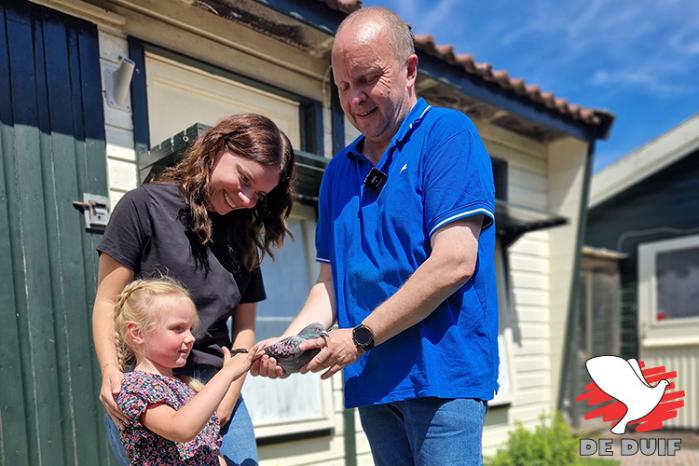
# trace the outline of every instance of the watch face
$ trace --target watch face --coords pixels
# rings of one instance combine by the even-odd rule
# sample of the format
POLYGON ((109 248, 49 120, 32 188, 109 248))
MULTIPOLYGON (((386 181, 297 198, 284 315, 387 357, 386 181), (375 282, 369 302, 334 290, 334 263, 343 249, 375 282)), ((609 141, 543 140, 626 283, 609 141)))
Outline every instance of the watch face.
POLYGON ((363 347, 367 346, 371 344, 373 340, 373 336, 370 330, 365 327, 358 327, 354 329, 354 337, 357 344, 363 347))

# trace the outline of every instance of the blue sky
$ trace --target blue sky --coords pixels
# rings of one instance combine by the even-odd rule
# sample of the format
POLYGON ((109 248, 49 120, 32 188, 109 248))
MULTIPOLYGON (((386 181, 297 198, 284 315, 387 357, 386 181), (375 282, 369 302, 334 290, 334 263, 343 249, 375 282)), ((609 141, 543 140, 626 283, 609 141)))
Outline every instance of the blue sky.
POLYGON ((609 140, 597 143, 595 171, 605 166, 662 134, 699 111, 699 0, 532 0, 528 1, 414 0, 364 0, 364 6, 381 5, 392 9, 411 25, 416 34, 432 34, 438 44, 451 43, 458 53, 471 53, 478 62, 489 62, 497 69, 506 69, 512 77, 520 77, 575 104, 612 111, 616 117, 609 140))

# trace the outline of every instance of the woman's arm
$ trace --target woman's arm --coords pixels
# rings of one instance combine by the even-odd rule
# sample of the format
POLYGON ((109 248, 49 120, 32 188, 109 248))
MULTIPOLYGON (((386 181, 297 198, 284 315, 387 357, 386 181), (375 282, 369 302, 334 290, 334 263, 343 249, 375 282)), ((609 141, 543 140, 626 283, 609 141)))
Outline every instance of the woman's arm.
POLYGON ((153 405, 148 407, 141 417, 141 421, 144 426, 158 435, 174 442, 188 442, 195 438, 209 420, 226 394, 232 382, 241 378, 250 367, 252 360, 252 354, 239 354, 231 357, 229 349, 224 348, 224 366, 217 374, 212 377, 205 387, 181 408, 176 410, 164 404, 153 405))
POLYGON ((102 383, 99 397, 107 412, 119 427, 126 420, 114 401, 115 394, 119 393, 123 374, 118 364, 114 335, 115 335, 114 314, 115 298, 133 278, 134 272, 120 263, 107 254, 101 253, 99 260, 99 269, 98 284, 92 316, 93 339, 102 374, 102 383))
MULTIPOLYGON (((233 348, 245 348, 249 350, 253 345, 255 340, 256 303, 241 303, 235 308, 232 327, 233 331, 233 348)), ((217 409, 217 415, 220 419, 221 425, 224 425, 230 420, 232 412, 239 398, 245 378, 245 373, 231 384, 227 393, 217 409)))

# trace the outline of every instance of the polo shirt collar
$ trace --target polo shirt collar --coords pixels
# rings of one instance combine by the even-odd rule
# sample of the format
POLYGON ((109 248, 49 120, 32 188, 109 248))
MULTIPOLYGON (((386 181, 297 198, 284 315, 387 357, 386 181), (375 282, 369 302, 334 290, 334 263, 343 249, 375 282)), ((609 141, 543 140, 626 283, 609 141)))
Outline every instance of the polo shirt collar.
MULTIPOLYGON (((388 146, 387 151, 391 150, 395 146, 403 141, 420 123, 431 107, 424 98, 419 98, 404 120, 388 146)), ((364 140, 364 135, 360 135, 347 147, 347 155, 351 158, 355 157, 362 152, 359 149, 364 140)))

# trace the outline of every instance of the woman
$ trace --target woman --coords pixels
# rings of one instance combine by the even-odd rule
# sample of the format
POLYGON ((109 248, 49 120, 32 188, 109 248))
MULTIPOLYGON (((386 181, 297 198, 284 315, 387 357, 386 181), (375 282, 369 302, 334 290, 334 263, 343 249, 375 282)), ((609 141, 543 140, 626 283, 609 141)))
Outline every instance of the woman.
MULTIPOLYGON (((239 114, 226 118, 196 141, 179 164, 167 170, 152 183, 146 184, 126 194, 115 208, 99 247, 99 279, 93 314, 93 338, 102 373, 101 400, 111 419, 120 427, 125 419, 114 401, 124 375, 119 368, 115 346, 113 316, 115 298, 133 278, 152 278, 166 275, 182 283, 190 292, 199 312, 200 325, 195 333, 196 341, 181 376, 191 375, 205 382, 217 372, 223 361, 219 347, 251 348, 255 338, 256 303, 266 297, 259 267, 262 257, 281 245, 287 231, 285 221, 292 208, 291 181, 295 157, 289 140, 269 118, 254 114, 239 114), (232 337, 225 322, 233 316, 232 337)), ((244 376, 232 384, 217 412, 222 428, 223 441, 221 452, 229 464, 257 464, 257 455, 252 423, 240 394, 244 376)), ((114 424, 109 422, 110 443, 124 459, 114 424)))

